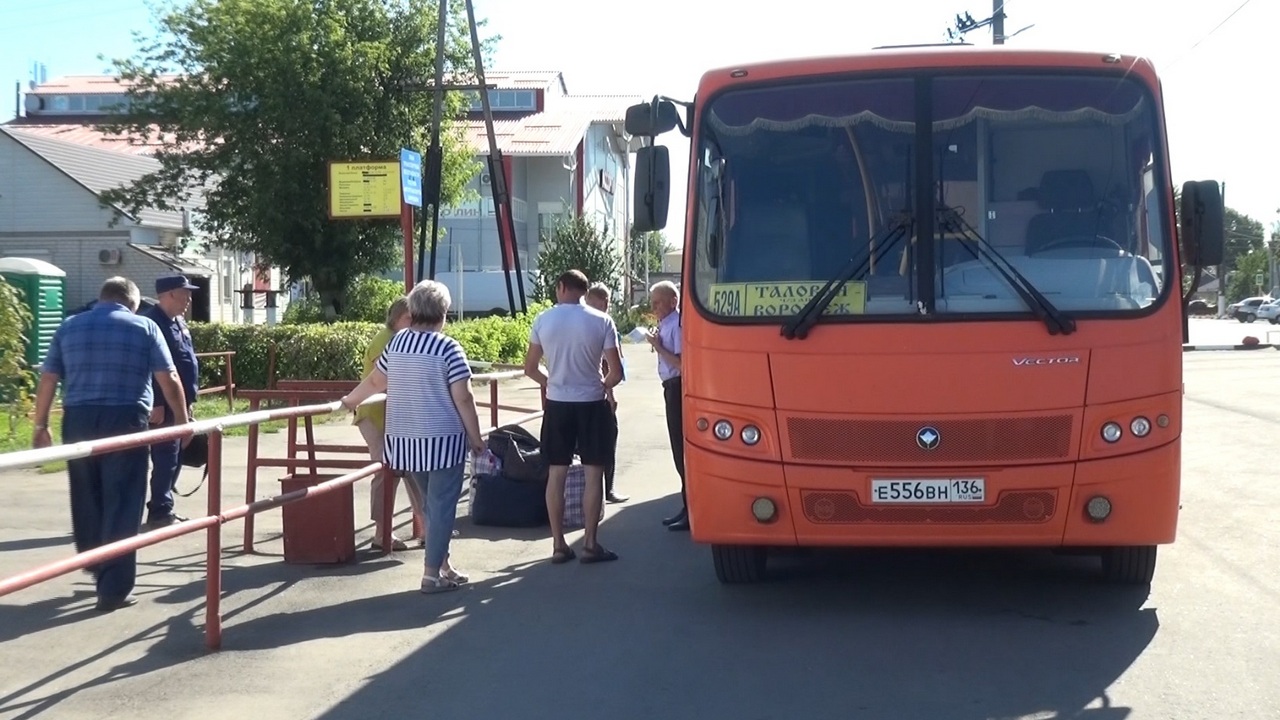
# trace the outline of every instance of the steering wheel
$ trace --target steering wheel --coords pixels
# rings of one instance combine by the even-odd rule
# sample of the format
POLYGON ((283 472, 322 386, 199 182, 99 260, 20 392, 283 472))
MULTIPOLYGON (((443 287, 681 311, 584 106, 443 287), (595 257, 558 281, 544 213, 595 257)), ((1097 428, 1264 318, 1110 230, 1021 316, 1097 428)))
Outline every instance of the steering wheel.
POLYGON ((1043 244, 1030 254, 1036 255, 1047 252, 1064 249, 1095 249, 1114 250, 1118 256, 1123 256, 1128 253, 1119 243, 1103 235, 1076 235, 1059 238, 1043 244))

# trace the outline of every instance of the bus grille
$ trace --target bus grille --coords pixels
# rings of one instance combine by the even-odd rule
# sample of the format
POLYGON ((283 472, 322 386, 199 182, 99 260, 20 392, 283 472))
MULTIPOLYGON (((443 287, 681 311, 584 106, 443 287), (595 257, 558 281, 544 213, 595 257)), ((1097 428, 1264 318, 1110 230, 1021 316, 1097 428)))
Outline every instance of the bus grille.
POLYGON ((995 505, 968 506, 950 505, 898 505, 868 506, 860 503, 857 494, 852 492, 812 491, 802 492, 802 503, 804 514, 809 521, 816 524, 929 524, 1042 523, 1051 520, 1056 506, 1057 492, 1050 490, 1010 491, 1002 493, 995 505))
POLYGON ((1072 449, 1073 415, 1054 415, 1033 417, 943 420, 938 421, 845 419, 792 417, 787 419, 791 455, 797 461, 835 461, 857 463, 907 463, 921 465, 945 463, 1047 460, 1069 458, 1072 449), (925 428, 934 428, 941 439, 933 449, 923 449, 917 441, 917 434, 925 428))

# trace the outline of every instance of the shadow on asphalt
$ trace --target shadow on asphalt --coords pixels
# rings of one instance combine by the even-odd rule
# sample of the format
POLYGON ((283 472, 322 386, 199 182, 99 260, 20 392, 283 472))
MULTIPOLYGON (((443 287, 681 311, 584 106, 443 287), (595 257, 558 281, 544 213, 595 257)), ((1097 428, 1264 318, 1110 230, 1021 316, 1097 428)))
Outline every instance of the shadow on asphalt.
MULTIPOLYGON (((709 550, 658 524, 675 499, 624 506, 603 525, 602 543, 621 554, 614 564, 553 566, 544 560, 512 567, 454 593, 425 598, 414 591, 247 622, 228 636, 228 652, 369 632, 391 632, 449 620, 451 627, 321 716, 325 720, 365 720, 372 714, 408 713, 445 718, 683 717, 692 718, 992 718, 1052 712, 1058 716, 1110 720, 1128 717, 1131 709, 1111 706, 1106 691, 1146 648, 1159 628, 1156 610, 1143 608, 1148 589, 1122 589, 1101 584, 1096 559, 1031 552, 870 551, 781 553, 771 564, 772 581, 758 586, 721 586, 714 577, 709 550)), ((463 526, 467 536, 493 530, 463 526)))
MULTIPOLYGON (((404 592, 238 621, 238 617, 313 577, 357 577, 406 560, 362 552, 357 564, 317 567, 267 563, 236 566, 239 553, 225 552, 224 653, 265 650, 326 638, 410 630, 446 621, 452 625, 320 716, 325 720, 356 720, 400 714, 448 718, 670 717, 675 718, 994 718, 1045 713, 1096 720, 1125 719, 1131 709, 1111 706, 1105 692, 1148 646, 1159 627, 1156 610, 1143 607, 1148 591, 1102 585, 1095 560, 1034 552, 947 551, 789 551, 770 556, 770 581, 754 586, 722 586, 715 579, 708 550, 659 525, 677 498, 619 506, 602 527, 601 542, 622 556, 614 564, 553 566, 544 559, 511 566, 451 593, 427 597, 408 587, 404 592)), ((83 690, 189 661, 204 655, 200 605, 0 698, 0 711, 33 718, 83 690), (149 643, 147 654, 73 687, 39 698, 40 688, 138 641, 149 643)), ((0 606, 0 642, 5 628, 40 627, 92 620, 88 577, 76 596, 20 606, 0 606)), ((164 568, 141 567, 139 592, 157 603, 190 604, 204 593, 203 578, 162 589, 146 585, 146 574, 177 568, 199 570, 202 558, 196 555, 167 560, 164 568)), ((547 531, 481 528, 459 518, 464 537, 545 539, 547 531)))

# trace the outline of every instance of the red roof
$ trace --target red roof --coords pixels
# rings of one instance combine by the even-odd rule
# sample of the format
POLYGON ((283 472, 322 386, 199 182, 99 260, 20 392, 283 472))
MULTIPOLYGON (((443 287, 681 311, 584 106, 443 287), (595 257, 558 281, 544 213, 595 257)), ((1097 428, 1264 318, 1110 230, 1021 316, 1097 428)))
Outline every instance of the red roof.
MULTIPOLYGON (((515 117, 501 113, 494 114, 494 130, 499 149, 505 154, 515 156, 559 156, 573 154, 592 123, 620 123, 624 120, 626 108, 643 100, 638 96, 547 96, 545 112, 526 114, 515 117)), ((488 154, 486 127, 482 116, 477 112, 468 118, 466 133, 473 151, 477 154, 488 154)))
POLYGON ((53 118, 43 116, 15 118, 4 126, 29 134, 48 137, 80 145, 119 152, 132 155, 150 155, 162 147, 158 142, 142 142, 126 136, 109 135, 94 125, 85 123, 85 118, 79 117, 53 118))

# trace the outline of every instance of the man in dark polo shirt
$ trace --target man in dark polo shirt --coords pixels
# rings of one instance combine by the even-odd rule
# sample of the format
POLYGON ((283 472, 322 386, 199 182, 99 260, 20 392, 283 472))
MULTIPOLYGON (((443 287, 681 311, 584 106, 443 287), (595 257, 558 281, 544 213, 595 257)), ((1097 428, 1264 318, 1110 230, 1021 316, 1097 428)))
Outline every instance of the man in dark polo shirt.
MULTIPOLYGON (((166 345, 155 322, 135 314, 141 296, 135 283, 116 276, 103 283, 96 306, 66 320, 55 332, 42 367, 36 397, 33 446, 40 449, 52 444, 47 424, 60 381, 63 388, 62 442, 68 444, 131 434, 146 430, 153 403, 153 380, 157 382, 167 402, 178 409, 177 422, 188 423, 185 398, 166 345)), ((68 461, 73 536, 79 553, 136 535, 146 493, 147 447, 139 447, 68 461)), ((136 552, 94 566, 99 611, 110 611, 137 603, 132 593, 136 578, 136 552)))
MULTIPOLYGON (((192 406, 197 398, 198 384, 198 364, 190 333, 184 318, 196 287, 183 274, 158 278, 155 283, 157 304, 140 314, 152 320, 159 326, 178 374, 188 406, 185 413, 193 418, 192 406)), ((150 500, 147 504, 147 525, 152 529, 188 519, 174 512, 174 491, 181 468, 181 440, 154 443, 151 448, 150 500)), ((169 427, 175 423, 175 413, 164 400, 157 383, 154 387, 156 402, 150 417, 151 427, 169 427)))

